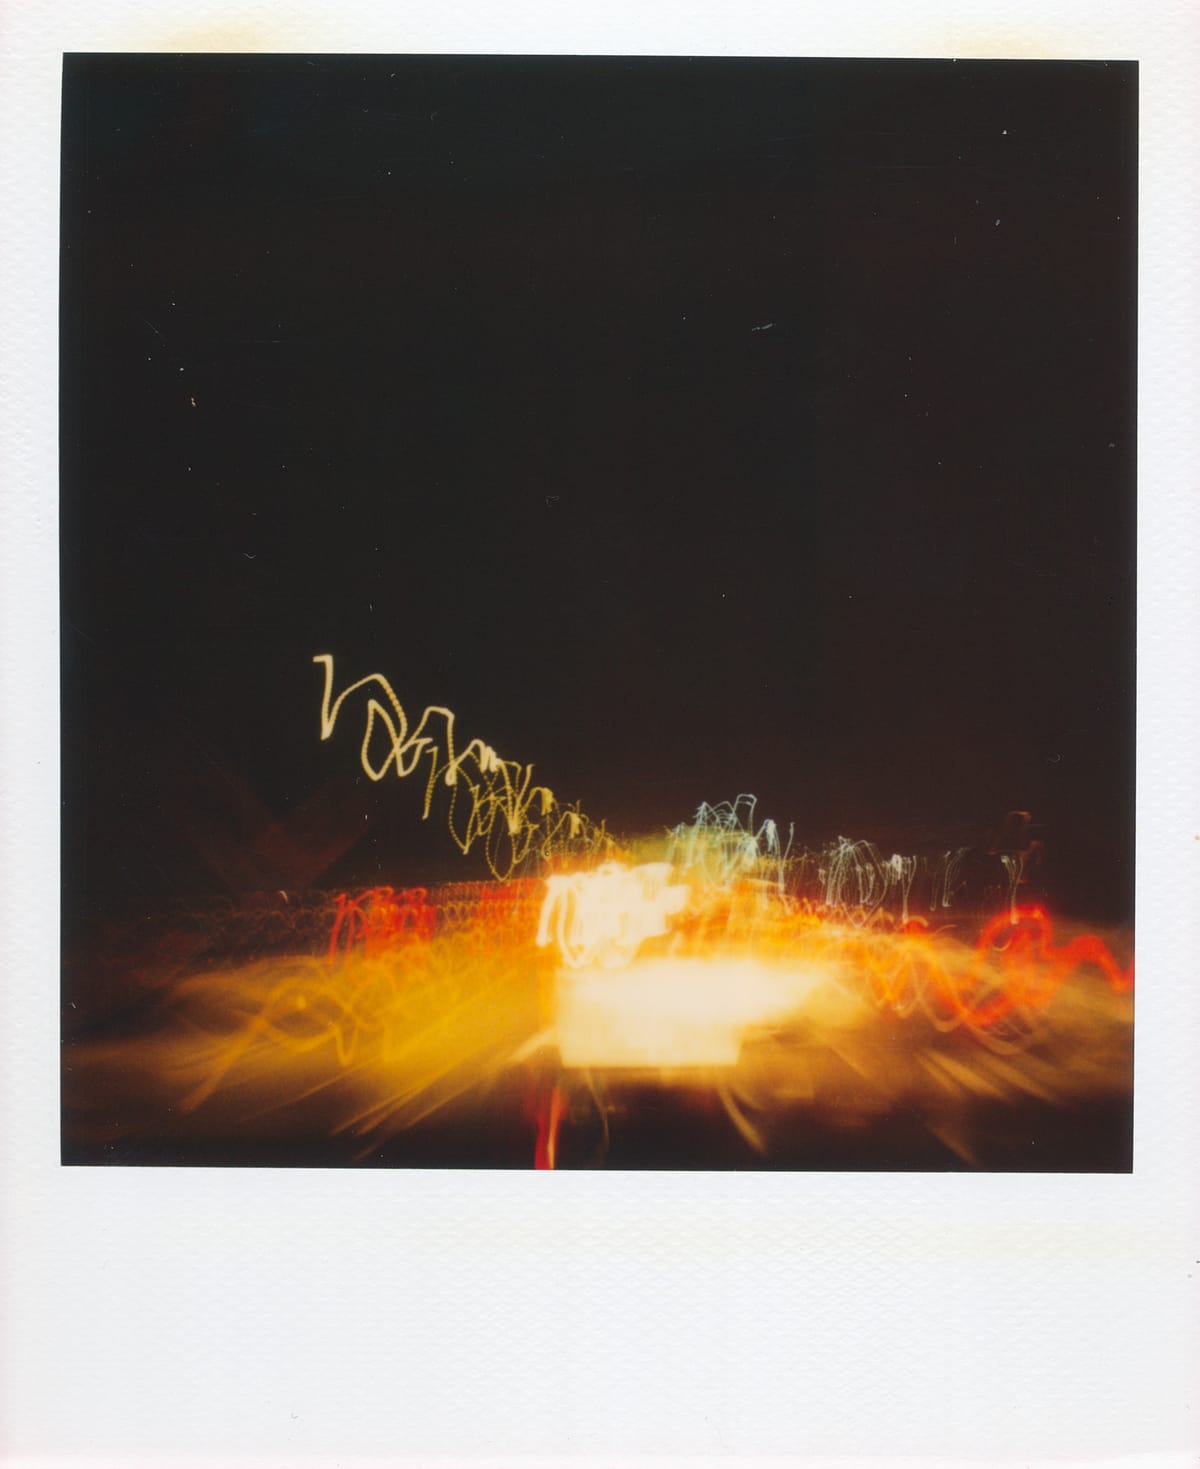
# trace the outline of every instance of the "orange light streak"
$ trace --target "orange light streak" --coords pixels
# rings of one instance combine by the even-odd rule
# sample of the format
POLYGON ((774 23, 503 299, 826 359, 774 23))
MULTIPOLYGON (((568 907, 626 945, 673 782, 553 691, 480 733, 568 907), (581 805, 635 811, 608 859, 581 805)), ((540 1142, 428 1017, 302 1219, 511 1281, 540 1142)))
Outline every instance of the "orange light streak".
MULTIPOLYGON (((262 1126, 290 1137, 307 1125, 356 1137, 364 1152, 450 1105, 482 1106, 492 1085, 533 1086, 530 1144, 542 1168, 561 1162, 560 1132, 578 1107, 601 1109, 613 1079, 627 1074, 711 1091, 752 1148, 770 1152, 772 1118, 797 1117, 796 1106, 829 1107, 823 1098, 857 1075, 862 1083, 835 1106, 921 1106, 950 1137, 972 1096, 1096 1096, 1125 1084, 1132 973, 1094 933, 1059 939, 1045 909, 1031 906, 990 919, 972 943, 924 924, 825 912, 749 878, 718 887, 683 880, 665 863, 423 890, 378 888, 332 900, 324 953, 266 958, 199 972, 169 986, 158 1029, 127 1039, 70 1047, 70 1075, 91 1077, 96 1098, 135 1087, 205 1138, 262 1126)), ((969 1160, 969 1139, 952 1143, 969 1160)))

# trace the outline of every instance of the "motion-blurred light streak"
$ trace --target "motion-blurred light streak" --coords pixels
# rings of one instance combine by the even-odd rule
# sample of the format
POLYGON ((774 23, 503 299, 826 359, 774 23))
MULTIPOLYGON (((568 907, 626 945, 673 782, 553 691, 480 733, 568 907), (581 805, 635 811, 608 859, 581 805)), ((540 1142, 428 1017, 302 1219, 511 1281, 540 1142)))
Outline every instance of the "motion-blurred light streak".
MULTIPOLYGON (((451 710, 430 705, 412 725, 387 679, 374 673, 335 693, 333 656, 317 656, 325 674, 319 734, 328 741, 353 695, 366 702, 359 761, 368 777, 423 780, 422 820, 442 797, 449 831, 463 854, 481 848, 492 880, 335 893, 317 911, 279 895, 290 912, 323 912, 323 934, 273 952, 211 961, 164 983, 140 1030, 66 1045, 65 1095, 81 1133, 134 1136, 150 1115, 210 1139, 250 1128, 271 1136, 343 1138, 364 1157, 432 1116, 464 1107, 477 1119, 514 1086, 523 1092, 531 1158, 542 1168, 561 1163, 567 1139, 593 1123, 600 1157, 619 1122, 622 1091, 635 1084, 716 1099, 741 1140, 767 1157, 799 1129, 822 1127, 836 1135, 863 1119, 909 1109, 963 1162, 979 1161, 975 1119, 981 1107, 1072 1107, 1130 1092, 1133 965, 1097 934, 1052 921, 1045 903, 1027 900, 1030 816, 1015 812, 987 854, 951 849, 929 859, 842 837, 815 850, 796 849, 793 830, 758 818, 754 796, 698 807, 692 820, 622 847, 606 831, 478 738, 460 742, 451 710)), ((247 923, 247 932, 275 933, 275 925, 247 923)))
POLYGON ((501 881, 532 855, 547 861, 558 852, 602 850, 608 843, 607 834, 575 805, 561 805, 550 788, 533 783, 533 766, 501 758, 495 749, 477 737, 458 746, 455 715, 446 707, 428 706, 413 727, 391 684, 381 673, 370 674, 349 685, 334 698, 334 658, 322 653, 312 660, 325 670, 319 733, 323 742, 332 737, 343 705, 353 694, 370 689, 359 756, 362 770, 374 782, 382 781, 391 771, 402 780, 424 768, 423 819, 428 819, 438 790, 447 790, 447 829, 463 854, 480 845, 492 874, 501 881))
POLYGON ((919 1105, 937 1110, 939 1131, 971 1151, 951 1106, 1026 1096, 1062 1101, 1123 1086, 1132 972, 1097 935, 1080 932, 1060 941, 1045 910, 1034 906, 988 920, 973 941, 917 920, 821 912, 750 878, 721 886, 687 878, 667 863, 623 866, 610 860, 594 870, 521 881, 336 894, 329 903, 329 940, 323 954, 282 956, 206 970, 169 986, 158 1032, 122 1043, 73 1049, 72 1064, 95 1073, 141 1071, 145 1093, 217 1127, 261 1126, 272 1114, 352 1139, 364 1153, 444 1109, 529 1072, 539 1076, 530 1147, 545 1167, 562 1158, 558 1132, 582 1105, 599 1114, 607 1136, 609 1101, 624 1077, 652 1078, 657 1086, 709 1087, 747 1144, 769 1155, 780 1123, 800 1106, 822 1116, 823 1096, 856 1076, 855 1106, 919 1105))

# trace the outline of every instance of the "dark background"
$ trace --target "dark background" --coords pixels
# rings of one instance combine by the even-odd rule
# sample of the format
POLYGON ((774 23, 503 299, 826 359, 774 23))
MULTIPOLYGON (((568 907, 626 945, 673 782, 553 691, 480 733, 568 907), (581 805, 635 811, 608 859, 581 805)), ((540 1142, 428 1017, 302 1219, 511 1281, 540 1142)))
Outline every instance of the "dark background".
POLYGON ((988 838, 1011 807, 1034 812, 1052 901, 1087 918, 1131 918, 1133 829, 1136 67, 1129 64, 462 58, 68 56, 64 76, 62 343, 63 865, 67 941, 101 918, 170 899, 483 873, 420 815, 415 781, 373 787, 358 773, 359 713, 348 709, 333 741, 319 743, 320 651, 335 654, 338 684, 383 671, 411 713, 442 702, 477 734, 618 832, 649 832, 744 790, 809 843, 842 833, 905 850, 988 838))

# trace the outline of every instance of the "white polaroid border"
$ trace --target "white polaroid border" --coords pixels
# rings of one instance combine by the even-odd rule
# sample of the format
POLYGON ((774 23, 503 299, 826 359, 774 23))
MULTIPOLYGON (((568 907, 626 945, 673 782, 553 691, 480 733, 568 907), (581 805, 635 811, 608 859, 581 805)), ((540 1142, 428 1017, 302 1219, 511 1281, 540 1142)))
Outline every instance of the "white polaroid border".
POLYGON ((1200 283, 1200 28, 1184 6, 1050 1, 831 5, 779 0, 730 6, 649 0, 507 3, 146 3, 10 0, 0 21, 0 415, 0 645, 4 673, 0 707, 0 935, 0 1459, 7 1465, 332 1465, 569 1462, 617 1464, 926 1463, 1193 1465, 1200 1450, 1200 976, 1200 770, 1196 670, 1200 664, 1197 361, 1200 283), (1137 1152, 1132 1176, 569 1174, 60 1168, 58 1161, 58 850, 57 349, 59 105, 63 51, 196 50, 1136 58, 1141 98, 1137 1152))

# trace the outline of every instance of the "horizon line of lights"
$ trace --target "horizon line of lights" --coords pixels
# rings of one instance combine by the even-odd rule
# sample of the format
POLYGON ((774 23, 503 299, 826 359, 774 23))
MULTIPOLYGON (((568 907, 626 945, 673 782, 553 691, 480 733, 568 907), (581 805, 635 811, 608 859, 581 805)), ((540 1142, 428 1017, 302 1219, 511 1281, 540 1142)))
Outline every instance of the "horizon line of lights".
POLYGON ((898 1097, 934 1062, 962 1093, 1046 1089, 1044 1042, 1115 1036, 1131 1023, 1131 1001, 1099 995, 1130 996, 1134 972, 1096 934, 1070 931, 1059 939, 1044 907, 1018 901, 1035 849, 1028 813, 1013 813, 972 882, 970 848, 907 857, 841 836, 816 851, 794 849, 794 829, 757 818, 754 795, 698 806, 691 821, 619 844, 607 830, 533 780, 533 766, 505 759, 479 737, 461 742, 452 710, 430 705, 413 724, 388 680, 376 672, 336 690, 332 654, 312 659, 324 672, 319 738, 331 740, 349 700, 361 694, 366 709, 358 760, 370 781, 416 778, 424 821, 438 806, 461 853, 482 847, 493 881, 338 893, 325 930, 325 952, 272 956, 184 976, 170 984, 171 1002, 199 1025, 181 1027, 159 1076, 190 1088, 177 1099, 180 1113, 192 1113, 221 1090, 230 1106, 244 1107, 242 1086, 260 1086, 265 1112, 287 1105, 278 1085, 291 1078, 296 1100, 337 1092, 333 1131, 357 1134, 366 1149, 512 1069, 526 1068, 536 1167, 553 1167, 571 1087, 586 1086, 608 1127, 600 1077, 657 1072, 664 1085, 686 1076, 709 1078, 740 1133, 761 1153, 769 1149, 763 1116, 792 1097, 791 1055, 802 1072, 819 1051, 898 1097), (914 905, 947 911, 962 895, 996 904, 985 921, 968 905, 966 922, 914 915, 914 905), (992 1053, 987 1072, 944 1049, 955 1031, 992 1053), (1100 1030, 1078 1027, 1083 1002, 1100 1030), (1069 981, 1073 989, 1046 1014, 1069 981))
MULTIPOLYGON (((1036 904, 997 914, 972 938, 959 939, 916 918, 902 925, 880 917, 864 926, 810 909, 768 887, 735 882, 727 889, 673 881, 670 865, 608 863, 591 872, 453 886, 447 903, 436 889, 376 888, 337 898, 325 956, 302 956, 261 972, 278 976, 252 1004, 236 1003, 241 1023, 217 1039, 201 1078, 179 1104, 188 1113, 212 1096, 239 1062, 276 1050, 297 1059, 329 1046, 333 1065, 318 1087, 374 1064, 406 1073, 415 1047, 433 1076, 465 1066, 465 1086, 481 1045, 489 1057, 480 1077, 529 1058, 537 1046, 559 1051, 558 1071, 639 1068, 738 1067, 742 1042, 757 1026, 813 1022, 833 1034, 866 1021, 924 1019, 932 1034, 962 1031, 991 1054, 1014 1057, 1045 1035, 1043 1014, 1073 975, 1090 968, 1115 996, 1132 994, 1134 975, 1094 933, 1057 936, 1048 913, 1036 904), (541 1011, 506 1056, 493 1052, 489 1004, 511 1008, 520 995, 541 1011)), ((236 982, 236 972, 195 975, 173 986, 176 1000, 236 982)), ((423 1096, 426 1083, 396 1075, 406 1104, 423 1096)))
MULTIPOLYGON (((334 657, 319 653, 312 660, 325 671, 320 720, 320 740, 331 739, 344 703, 358 691, 374 687, 378 692, 367 697, 365 722, 359 754, 361 768, 372 782, 381 782, 391 769, 403 780, 426 764, 421 819, 429 819, 438 788, 448 789, 447 829, 463 855, 481 845, 488 869, 497 881, 504 882, 532 858, 548 863, 568 855, 611 859, 620 852, 605 823, 591 820, 576 803, 563 805, 548 786, 533 783, 533 766, 502 758, 492 746, 476 736, 457 749, 455 713, 443 706, 427 706, 414 727, 389 680, 381 673, 365 675, 334 696, 334 657), (381 759, 371 748, 383 739, 381 759)), ((783 896, 792 878, 812 867, 826 908, 873 914, 891 897, 898 899, 901 923, 909 921, 912 890, 919 870, 929 873, 932 910, 949 909, 969 847, 948 850, 936 859, 894 853, 886 858, 874 843, 840 836, 822 850, 793 852, 794 825, 789 824, 785 840, 777 823, 769 818, 756 825, 756 796, 743 792, 733 801, 701 802, 691 821, 677 824, 665 833, 667 863, 719 885, 744 877, 767 881, 783 896)), ((1026 876, 1027 860, 1037 843, 1025 851, 995 851, 1006 877, 1010 915, 1016 922, 1018 891, 1026 876)), ((1029 813, 1013 812, 1028 825, 1029 813)))

